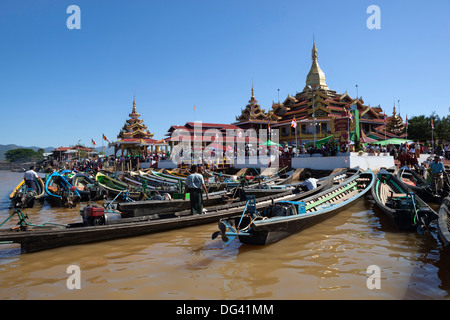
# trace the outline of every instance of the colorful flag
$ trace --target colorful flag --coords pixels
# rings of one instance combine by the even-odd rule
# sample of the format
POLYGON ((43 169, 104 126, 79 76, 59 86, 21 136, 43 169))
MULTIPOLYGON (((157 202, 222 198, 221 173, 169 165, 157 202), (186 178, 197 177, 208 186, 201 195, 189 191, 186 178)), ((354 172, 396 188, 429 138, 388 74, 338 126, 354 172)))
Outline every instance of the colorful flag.
POLYGON ((351 112, 350 111, 349 109, 348 112, 348 117, 353 121, 354 118, 351 112))
POLYGON ((291 127, 296 128, 297 127, 297 123, 294 115, 294 119, 293 117, 291 124, 291 127))
POLYGON ((92 138, 92 144, 95 145, 96 145, 96 143, 92 138))
POLYGON ((406 129, 408 126, 408 118, 406 114, 406 129))
POLYGON ((431 118, 431 127, 434 131, 434 127, 433 118, 431 118))
POLYGON ((103 134, 103 140, 108 141, 106 142, 110 142, 108 138, 103 134))

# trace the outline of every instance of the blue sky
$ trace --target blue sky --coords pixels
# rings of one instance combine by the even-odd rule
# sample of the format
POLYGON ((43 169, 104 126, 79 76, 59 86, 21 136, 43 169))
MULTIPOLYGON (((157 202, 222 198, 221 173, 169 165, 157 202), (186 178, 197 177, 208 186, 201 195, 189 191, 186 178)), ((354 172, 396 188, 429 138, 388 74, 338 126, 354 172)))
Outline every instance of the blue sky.
POLYGON ((359 92, 367 104, 379 105, 391 115, 394 102, 400 100, 401 116, 429 115, 434 111, 441 117, 449 115, 450 33, 450 0, 410 1, 351 0, 347 1, 253 0, 175 0, 169 1, 107 0, 1 0, 0 5, 0 106, 2 113, 0 120, 0 144, 12 143, 25 146, 69 146, 79 142, 89 146, 93 138, 100 146, 102 133, 114 141, 130 112, 134 95, 142 119, 157 139, 163 138, 171 125, 181 125, 194 119, 193 106, 196 105, 195 119, 205 122, 232 123, 249 101, 253 81, 256 99, 266 111, 278 97, 279 88, 281 100, 303 90, 311 62, 312 39, 314 34, 318 51, 319 63, 326 76, 328 88, 355 96, 357 83, 359 92), (70 30, 66 27, 67 7, 74 4, 81 8, 81 30, 70 30), (371 4, 379 5, 381 12, 381 30, 369 30, 366 25, 369 15, 366 11, 371 4))

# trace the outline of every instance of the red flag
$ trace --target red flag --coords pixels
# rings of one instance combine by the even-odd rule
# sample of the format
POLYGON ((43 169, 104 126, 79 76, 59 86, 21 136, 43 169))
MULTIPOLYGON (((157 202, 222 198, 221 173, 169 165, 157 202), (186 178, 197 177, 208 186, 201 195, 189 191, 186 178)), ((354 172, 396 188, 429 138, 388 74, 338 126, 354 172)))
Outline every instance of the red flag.
POLYGON ((108 138, 103 134, 103 138, 105 141, 110 142, 108 138))
POLYGON ((433 118, 431 118, 431 127, 434 131, 434 127, 433 118))
POLYGON ((408 126, 408 118, 406 114, 406 129, 408 126))
POLYGON ((91 141, 92 139, 92 144, 95 145, 96 145, 96 143, 92 138, 91 141))

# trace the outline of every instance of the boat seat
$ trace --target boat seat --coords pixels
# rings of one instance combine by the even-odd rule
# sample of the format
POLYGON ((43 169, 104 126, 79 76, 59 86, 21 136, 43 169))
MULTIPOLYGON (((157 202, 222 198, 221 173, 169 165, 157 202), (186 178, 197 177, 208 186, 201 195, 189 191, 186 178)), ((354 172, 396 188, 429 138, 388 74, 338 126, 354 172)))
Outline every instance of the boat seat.
POLYGON ((407 197, 407 194, 403 193, 392 193, 391 196, 391 198, 400 198, 407 197))

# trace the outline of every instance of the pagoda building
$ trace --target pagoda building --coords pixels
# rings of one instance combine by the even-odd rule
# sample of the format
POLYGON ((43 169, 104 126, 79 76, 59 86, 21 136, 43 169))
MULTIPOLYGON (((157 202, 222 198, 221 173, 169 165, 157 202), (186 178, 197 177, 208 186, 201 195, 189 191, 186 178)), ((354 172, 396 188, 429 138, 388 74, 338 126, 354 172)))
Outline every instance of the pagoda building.
POLYGON ((125 150, 128 155, 142 155, 147 153, 147 148, 154 145, 157 141, 153 138, 153 134, 148 131, 147 127, 140 118, 140 114, 137 112, 135 99, 133 99, 133 106, 132 111, 129 115, 130 118, 126 121, 123 127, 120 131, 117 137, 117 142, 111 143, 110 146, 114 146, 114 154, 118 154, 117 153, 120 149, 123 157, 125 150))
POLYGON ((258 102, 255 98, 254 93, 254 88, 252 84, 251 97, 249 102, 243 110, 241 108, 241 115, 236 117, 235 125, 244 130, 250 129, 254 129, 258 133, 258 129, 268 129, 269 125, 274 124, 278 121, 279 117, 274 114, 272 110, 267 113, 261 107, 258 102))
POLYGON ((356 136, 362 142, 373 142, 366 135, 385 123, 381 107, 373 107, 366 105, 361 97, 353 98, 346 92, 342 94, 330 89, 327 84, 325 75, 318 63, 318 50, 313 40, 312 57, 312 64, 306 79, 306 84, 302 92, 297 92, 294 96, 288 95, 284 102, 273 103, 272 111, 279 121, 271 127, 280 131, 280 143, 291 145, 313 143, 315 137, 316 144, 324 143, 333 138, 337 143, 348 141, 349 133, 352 140, 356 136), (296 122, 296 129, 291 125, 296 122))
POLYGON ((387 118, 386 130, 391 133, 395 134, 396 135, 401 135, 403 132, 405 128, 405 123, 404 125, 403 120, 399 114, 397 116, 395 106, 394 104, 393 110, 393 114, 392 116, 387 118))

